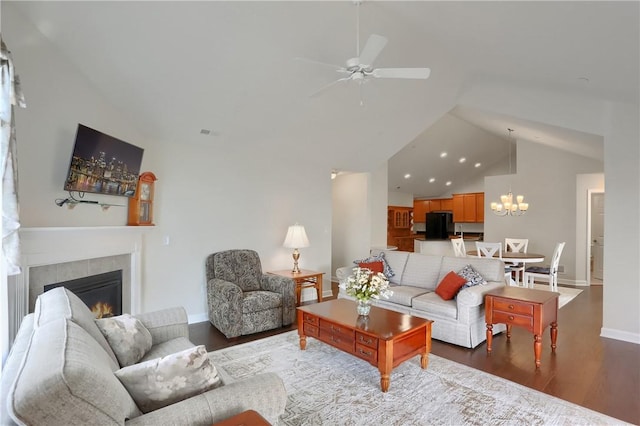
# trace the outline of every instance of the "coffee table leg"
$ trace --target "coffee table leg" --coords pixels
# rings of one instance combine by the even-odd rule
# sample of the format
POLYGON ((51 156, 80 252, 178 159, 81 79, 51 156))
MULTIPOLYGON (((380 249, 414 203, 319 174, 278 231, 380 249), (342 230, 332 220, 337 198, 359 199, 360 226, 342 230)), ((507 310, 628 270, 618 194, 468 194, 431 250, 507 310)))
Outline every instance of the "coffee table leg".
POLYGON ((557 322, 553 322, 552 321, 550 330, 551 340, 551 344, 552 352, 555 352, 557 339, 558 330, 557 329, 557 322))
POLYGON ((299 335, 299 343, 301 351, 306 349, 306 336, 304 335, 299 335))
POLYGON ((540 357, 541 359, 542 343, 542 337, 538 335, 534 335, 534 348, 535 362, 536 368, 539 368, 541 364, 540 357))
POLYGON ((487 348, 487 352, 490 353, 492 352, 492 340, 493 332, 492 334, 493 325, 488 323, 487 323, 486 327, 487 329, 486 334, 487 348))
POLYGON ((422 369, 426 369, 428 366, 429 359, 428 358, 428 353, 424 353, 422 354, 421 355, 421 360, 420 358, 421 367, 422 369))

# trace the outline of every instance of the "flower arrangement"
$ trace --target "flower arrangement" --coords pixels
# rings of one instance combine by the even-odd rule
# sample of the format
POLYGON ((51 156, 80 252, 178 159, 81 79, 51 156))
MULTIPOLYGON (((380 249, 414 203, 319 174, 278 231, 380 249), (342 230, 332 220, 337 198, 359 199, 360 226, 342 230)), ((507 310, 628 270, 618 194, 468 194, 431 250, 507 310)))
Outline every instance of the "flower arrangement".
POLYGON ((389 298, 393 293, 390 289, 388 280, 383 273, 375 273, 369 269, 357 267, 353 269, 354 274, 348 277, 345 283, 340 286, 345 290, 347 294, 354 297, 359 301, 366 302, 372 299, 379 299, 380 297, 389 298))

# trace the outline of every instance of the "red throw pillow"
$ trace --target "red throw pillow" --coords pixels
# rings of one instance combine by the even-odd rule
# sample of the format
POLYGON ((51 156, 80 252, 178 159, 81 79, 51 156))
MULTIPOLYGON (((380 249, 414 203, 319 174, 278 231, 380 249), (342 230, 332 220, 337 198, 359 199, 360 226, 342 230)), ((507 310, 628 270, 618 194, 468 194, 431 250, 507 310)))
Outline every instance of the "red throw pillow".
POLYGON ((360 263, 357 265, 361 268, 363 268, 370 269, 372 272, 377 273, 383 273, 384 267, 383 262, 381 261, 376 261, 378 262, 360 263))
POLYGON ((438 285, 435 291, 443 300, 450 300, 454 298, 457 293, 460 289, 467 281, 466 279, 451 271, 446 275, 438 285))

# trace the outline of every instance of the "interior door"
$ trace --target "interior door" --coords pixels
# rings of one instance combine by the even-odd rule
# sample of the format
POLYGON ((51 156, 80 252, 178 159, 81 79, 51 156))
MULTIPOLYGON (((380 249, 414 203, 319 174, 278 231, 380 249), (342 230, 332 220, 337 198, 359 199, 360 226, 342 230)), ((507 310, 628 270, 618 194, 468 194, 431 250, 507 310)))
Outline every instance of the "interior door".
POLYGON ((603 261, 604 245, 604 193, 593 193, 591 199, 591 252, 593 259, 593 264, 591 272, 591 277, 599 280, 603 280, 603 275, 604 265, 603 261))

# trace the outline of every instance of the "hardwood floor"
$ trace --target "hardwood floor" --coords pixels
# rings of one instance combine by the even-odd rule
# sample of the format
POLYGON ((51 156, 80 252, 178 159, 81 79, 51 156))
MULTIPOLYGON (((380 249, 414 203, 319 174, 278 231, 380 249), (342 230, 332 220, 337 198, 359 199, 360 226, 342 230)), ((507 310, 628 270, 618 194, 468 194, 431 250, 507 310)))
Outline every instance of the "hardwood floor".
MULTIPOLYGON (((535 370, 533 347, 533 336, 527 331, 514 327, 510 343, 503 332, 493 338, 493 353, 488 357, 485 342, 472 350, 433 340, 432 353, 448 359, 501 377, 588 408, 634 424, 640 424, 640 405, 637 400, 640 393, 640 345, 599 337, 602 321, 602 286, 579 287, 584 291, 559 311, 558 326, 558 346, 555 354, 551 353, 549 332, 545 331, 540 370, 535 370)), ((189 325, 191 340, 196 344, 203 344, 211 351, 296 329, 296 325, 229 340, 208 322, 189 325)), ((334 282, 334 294, 338 293, 334 282)))

